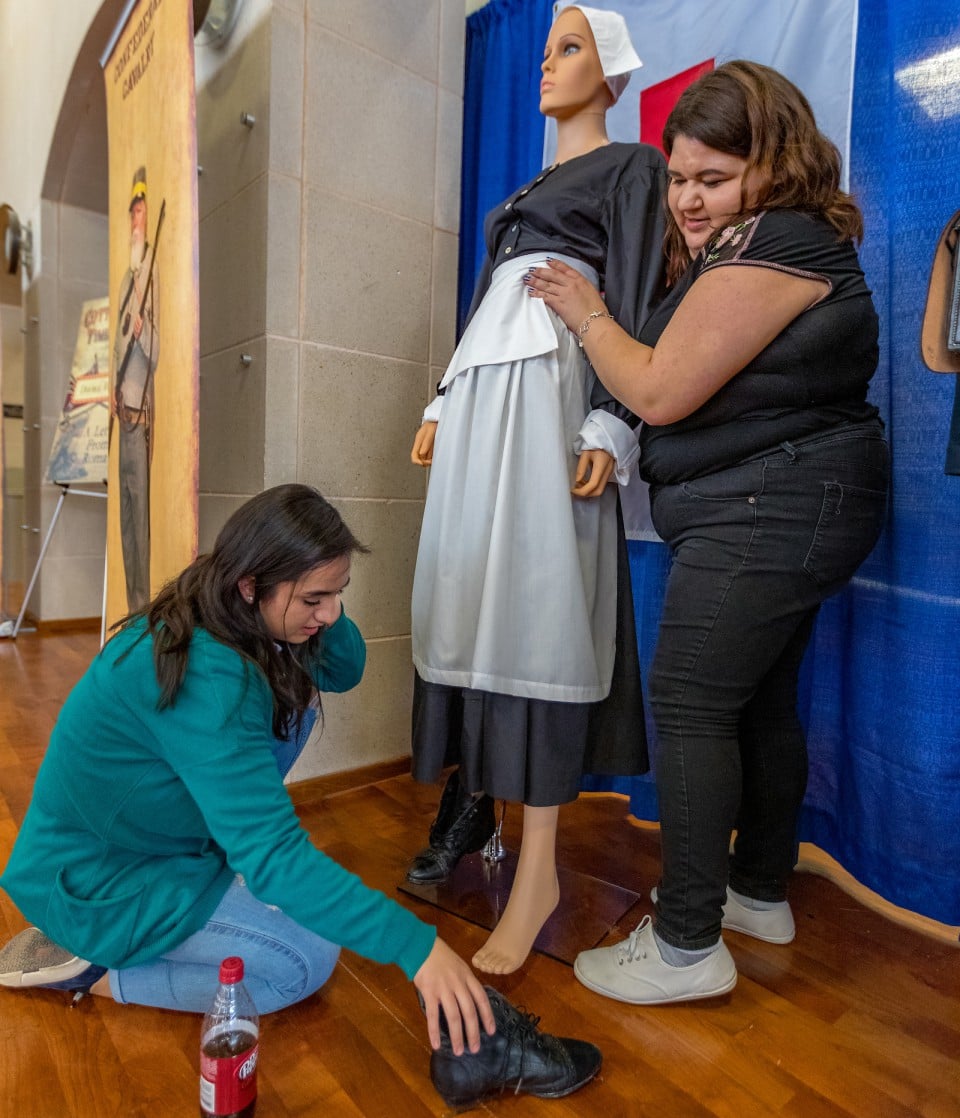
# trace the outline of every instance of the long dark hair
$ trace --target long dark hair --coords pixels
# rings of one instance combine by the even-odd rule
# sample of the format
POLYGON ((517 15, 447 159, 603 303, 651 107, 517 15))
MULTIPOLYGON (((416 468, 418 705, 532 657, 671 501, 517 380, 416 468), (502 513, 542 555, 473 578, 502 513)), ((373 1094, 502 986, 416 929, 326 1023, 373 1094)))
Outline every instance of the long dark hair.
POLYGON ((266 490, 243 504, 228 518, 209 553, 198 557, 175 579, 167 584, 145 609, 121 622, 122 626, 143 615, 153 639, 155 672, 161 688, 160 710, 173 705, 183 683, 194 629, 200 627, 259 667, 266 677, 274 696, 273 732, 279 737, 297 723, 313 697, 313 683, 303 663, 317 655, 322 639, 322 631, 303 643, 279 648, 267 630, 258 604, 270 598, 280 584, 297 580, 315 568, 343 557, 368 550, 354 536, 337 511, 315 489, 303 484, 285 484, 266 490), (246 576, 253 576, 254 604, 245 601, 237 583, 246 576))
MULTIPOLYGON (((740 60, 725 63, 702 76, 681 94, 663 129, 663 146, 669 158, 678 135, 695 139, 718 151, 747 160, 745 182, 752 170, 758 183, 758 195, 749 208, 742 198, 742 212, 758 212, 765 209, 792 209, 820 215, 834 227, 840 240, 862 240, 863 228, 861 212, 852 198, 840 189, 840 155, 834 143, 819 130, 808 99, 792 82, 771 68, 755 62, 740 60)), ((670 214, 665 246, 671 281, 684 271, 690 258, 677 225, 670 214)))

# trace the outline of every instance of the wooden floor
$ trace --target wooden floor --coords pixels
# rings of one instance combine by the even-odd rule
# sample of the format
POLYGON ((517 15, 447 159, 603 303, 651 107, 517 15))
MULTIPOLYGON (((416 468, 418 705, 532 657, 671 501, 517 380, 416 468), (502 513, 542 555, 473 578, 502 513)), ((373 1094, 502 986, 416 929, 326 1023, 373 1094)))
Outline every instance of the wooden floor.
MULTIPOLYGON (((799 934, 789 947, 767 945, 733 933, 726 937, 741 976, 733 994, 715 1001, 648 1009, 625 1006, 593 995, 576 982, 568 965, 540 953, 521 972, 495 983, 514 1003, 540 1015, 546 1031, 589 1038, 605 1053, 601 1077, 565 1100, 501 1097, 478 1108, 481 1114, 677 1118, 780 1116, 803 1118, 850 1115, 860 1118, 956 1118, 960 1113, 960 952, 869 912, 822 877, 799 874, 791 893, 799 934)), ((0 1114, 18 1118, 166 1118, 197 1113, 198 1018, 89 998, 72 1010, 56 991, 0 991, 0 1114)), ((325 992, 302 1005, 263 1020, 259 1118, 302 1116, 408 1118, 449 1113, 429 1081, 427 1040, 413 989, 396 968, 379 967, 346 952, 325 992)), ((486 935, 476 924, 396 891, 409 853, 422 844, 438 793, 399 776, 298 805, 317 845, 439 926, 442 935, 468 958, 486 935)), ((0 865, 5 861, 30 797, 31 785, 60 702, 96 651, 97 633, 22 635, 15 641, 0 640, 0 865)), ((622 798, 590 795, 561 811, 561 864, 572 874, 585 874, 638 894, 612 934, 623 937, 650 906, 645 897, 658 872, 657 832, 629 823, 622 798)), ((0 894, 0 938, 16 933, 25 923, 5 895, 0 894)), ((516 846, 516 812, 504 827, 507 847, 516 846)))

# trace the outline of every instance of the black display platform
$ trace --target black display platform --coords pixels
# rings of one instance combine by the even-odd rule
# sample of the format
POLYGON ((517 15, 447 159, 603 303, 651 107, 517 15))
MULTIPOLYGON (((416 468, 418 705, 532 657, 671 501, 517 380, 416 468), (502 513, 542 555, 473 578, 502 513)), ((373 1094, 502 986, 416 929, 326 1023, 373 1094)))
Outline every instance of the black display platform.
MULTIPOLYGON (((534 942, 534 949, 571 966, 579 952, 599 944, 608 933, 641 898, 639 894, 585 874, 558 867, 560 902, 534 942)), ((480 853, 464 856, 446 882, 439 885, 415 885, 404 879, 397 885, 401 891, 479 926, 492 930, 506 906, 516 869, 517 854, 507 848, 500 863, 487 862, 480 853)))

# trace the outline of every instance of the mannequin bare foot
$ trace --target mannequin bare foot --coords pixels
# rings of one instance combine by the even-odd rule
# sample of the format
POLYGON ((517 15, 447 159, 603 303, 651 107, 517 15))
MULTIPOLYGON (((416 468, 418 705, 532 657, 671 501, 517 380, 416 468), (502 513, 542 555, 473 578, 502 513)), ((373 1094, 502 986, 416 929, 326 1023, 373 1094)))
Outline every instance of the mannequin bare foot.
POLYGON ((539 807, 524 805, 523 831, 516 873, 508 903, 500 920, 486 943, 472 958, 475 969, 492 974, 508 974, 518 969, 525 961, 539 932, 559 902, 559 886, 556 868, 555 848, 559 807, 555 806, 539 807))
POLYGON ((508 974, 518 969, 525 961, 539 932, 559 903, 559 885, 555 873, 547 880, 538 882, 535 887, 519 889, 515 884, 503 915, 484 946, 474 955, 472 963, 477 970, 492 974, 508 974))

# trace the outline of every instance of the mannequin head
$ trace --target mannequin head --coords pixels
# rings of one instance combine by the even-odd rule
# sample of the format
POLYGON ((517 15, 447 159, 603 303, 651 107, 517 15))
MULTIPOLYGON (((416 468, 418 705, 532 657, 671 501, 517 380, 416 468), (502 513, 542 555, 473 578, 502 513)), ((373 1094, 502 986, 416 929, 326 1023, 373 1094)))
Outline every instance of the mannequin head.
POLYGON ((603 115, 612 103, 613 97, 606 83, 598 51, 588 20, 578 8, 570 7, 561 11, 550 30, 541 67, 542 72, 540 110, 543 115, 562 121, 586 112, 603 115))

